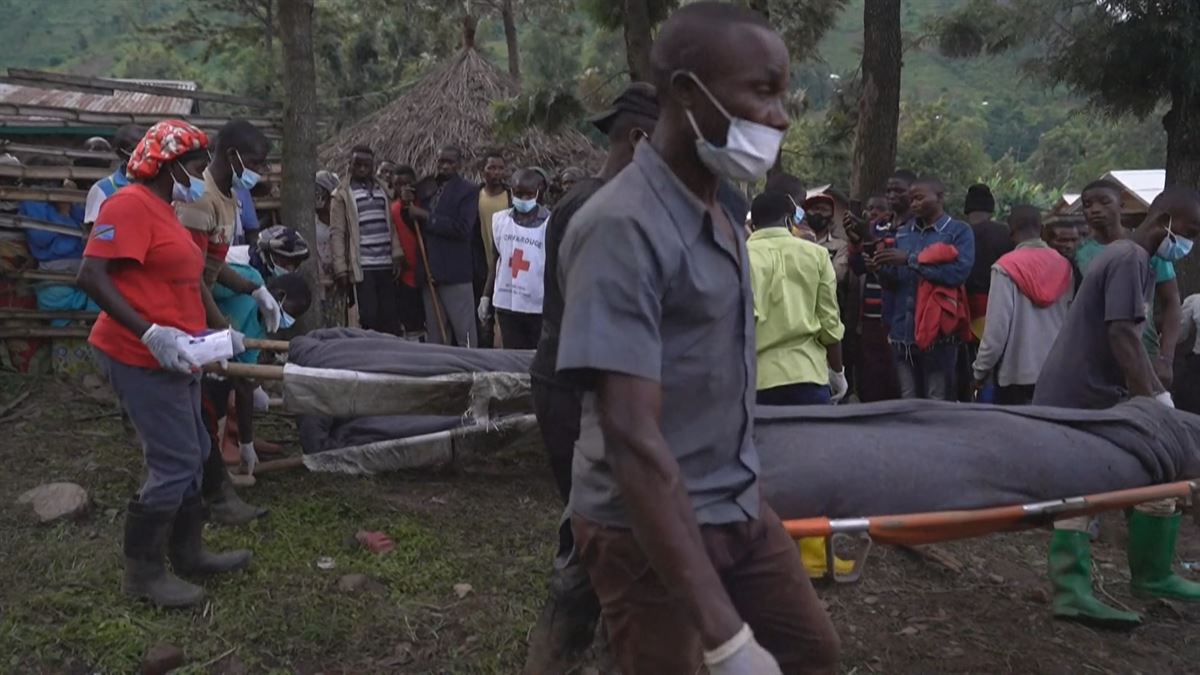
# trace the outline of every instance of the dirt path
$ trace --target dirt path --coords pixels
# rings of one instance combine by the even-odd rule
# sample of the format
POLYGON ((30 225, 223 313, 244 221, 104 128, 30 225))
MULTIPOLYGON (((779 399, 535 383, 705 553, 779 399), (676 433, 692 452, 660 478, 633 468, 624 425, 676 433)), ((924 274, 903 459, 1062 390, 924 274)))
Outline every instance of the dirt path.
MULTIPOLYGON (((526 447, 456 471, 360 478, 294 472, 264 477, 245 497, 272 510, 271 516, 247 528, 209 530, 208 540, 218 546, 249 546, 256 556, 249 572, 206 584, 211 602, 200 612, 159 612, 119 595, 119 542, 124 504, 139 483, 139 454, 109 403, 93 397, 86 389, 56 381, 0 376, 0 407, 28 388, 32 395, 0 417, 0 539, 0 561, 6 580, 0 587, 0 670, 17 673, 133 673, 147 647, 167 642, 184 648, 191 673, 511 673, 519 671, 527 634, 539 609, 558 506, 537 447, 526 447), (31 524, 12 503, 23 490, 54 480, 76 481, 90 491, 95 505, 85 521, 46 527, 31 524), (398 543, 395 553, 371 557, 348 543, 358 529, 384 530, 398 543), (370 581, 358 592, 339 591, 338 578, 356 572, 370 581), (334 557, 336 570, 322 571, 313 564, 320 555, 334 557), (472 587, 462 598, 454 589, 459 583, 472 587)), ((1194 638, 1200 607, 1132 600, 1128 593, 1122 517, 1108 516, 1096 556, 1105 592, 1147 616, 1146 626, 1129 634, 1100 632, 1051 620, 1043 571, 1047 532, 1007 535, 937 546, 961 568, 956 572, 893 548, 876 546, 861 584, 818 588, 842 636, 846 673, 1197 673, 1200 645, 1194 638)), ((1200 560, 1200 537, 1189 520, 1181 545, 1181 559, 1200 560)), ((265 436, 294 442, 286 418, 266 418, 265 436)))

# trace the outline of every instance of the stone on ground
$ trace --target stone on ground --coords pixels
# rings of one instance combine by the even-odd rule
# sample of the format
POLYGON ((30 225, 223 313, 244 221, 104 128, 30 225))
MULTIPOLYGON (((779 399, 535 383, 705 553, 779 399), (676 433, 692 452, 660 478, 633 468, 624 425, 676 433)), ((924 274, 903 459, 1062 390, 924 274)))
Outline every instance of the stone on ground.
POLYGON ((141 675, 165 675, 174 669, 181 667, 185 661, 184 652, 179 647, 169 644, 159 644, 150 648, 143 658, 141 668, 141 675))
POLYGON ((32 514, 40 523, 48 523, 67 518, 73 519, 83 516, 88 509, 89 499, 87 491, 76 483, 60 482, 41 485, 22 494, 17 500, 18 504, 28 505, 32 506, 32 514))

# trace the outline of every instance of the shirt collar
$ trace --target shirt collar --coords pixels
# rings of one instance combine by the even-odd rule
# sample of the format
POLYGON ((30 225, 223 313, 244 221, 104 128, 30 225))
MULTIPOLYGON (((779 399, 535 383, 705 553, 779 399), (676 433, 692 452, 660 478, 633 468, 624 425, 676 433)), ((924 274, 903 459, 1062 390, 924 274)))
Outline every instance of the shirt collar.
POLYGON ((932 229, 941 232, 951 219, 949 215, 945 213, 929 227, 921 227, 919 219, 914 216, 911 221, 915 229, 923 231, 928 229, 932 229))
POLYGON ((122 166, 115 170, 111 177, 113 184, 120 187, 127 186, 130 182, 128 177, 125 172, 127 167, 122 166))
POLYGON ((1021 242, 1015 246, 1016 249, 1033 248, 1049 248, 1049 245, 1043 240, 1039 238, 1033 238, 1021 242))
POLYGON ((646 178, 651 189, 663 200, 666 210, 672 214, 685 213, 695 217, 686 219, 689 225, 699 227, 706 215, 706 208, 702 201, 682 183, 653 147, 648 143, 639 143, 635 151, 634 162, 646 178))
POLYGON ((750 235, 749 240, 754 241, 788 238, 793 238, 793 236, 786 227, 776 227, 768 227, 756 230, 750 235))

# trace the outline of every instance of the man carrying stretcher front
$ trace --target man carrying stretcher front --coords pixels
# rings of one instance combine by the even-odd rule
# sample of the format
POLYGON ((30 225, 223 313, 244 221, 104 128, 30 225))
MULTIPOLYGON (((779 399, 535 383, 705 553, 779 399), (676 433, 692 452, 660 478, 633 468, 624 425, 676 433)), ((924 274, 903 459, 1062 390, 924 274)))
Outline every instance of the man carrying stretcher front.
MULTIPOLYGON (((1166 189, 1152 204, 1144 221, 1128 238, 1111 243, 1092 261, 1035 387, 1033 405, 1104 410, 1132 396, 1153 397, 1173 409, 1171 397, 1157 377, 1140 336, 1155 289, 1155 275, 1149 264, 1151 255, 1176 263, 1190 252, 1193 239, 1200 234, 1200 193, 1177 185, 1166 189)), ((1181 517, 1174 498, 1138 505, 1129 518, 1128 558, 1134 595, 1200 602, 1200 584, 1181 579, 1171 569, 1181 517)), ((1133 627, 1141 622, 1139 615, 1106 606, 1092 595, 1090 548, 1087 517, 1058 521, 1049 552, 1049 571, 1054 587, 1053 611, 1057 617, 1113 627, 1133 627)))

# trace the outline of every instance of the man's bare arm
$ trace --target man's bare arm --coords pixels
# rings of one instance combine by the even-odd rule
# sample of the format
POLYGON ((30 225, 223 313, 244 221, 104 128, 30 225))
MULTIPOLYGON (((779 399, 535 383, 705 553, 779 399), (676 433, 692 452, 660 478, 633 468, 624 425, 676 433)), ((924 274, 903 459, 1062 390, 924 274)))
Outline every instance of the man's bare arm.
POLYGON ((650 380, 624 375, 607 374, 600 377, 597 390, 600 421, 605 439, 605 451, 621 490, 633 532, 653 568, 668 590, 685 602, 700 632, 705 649, 713 649, 733 637, 744 625, 707 555, 693 509, 680 477, 678 464, 668 447, 660 427, 662 397, 660 385, 650 380))
POLYGON ((1170 388, 1173 378, 1173 362, 1177 345, 1181 335, 1182 310, 1178 281, 1173 279, 1156 285, 1155 296, 1155 308, 1156 327, 1159 333, 1159 355, 1154 364, 1156 373, 1165 388, 1170 388))
POLYGON ((1141 331, 1138 323, 1130 321, 1112 321, 1107 324, 1107 334, 1111 350, 1125 377, 1127 387, 1131 396, 1153 396, 1165 390, 1155 374, 1149 357, 1141 341, 1141 331))

